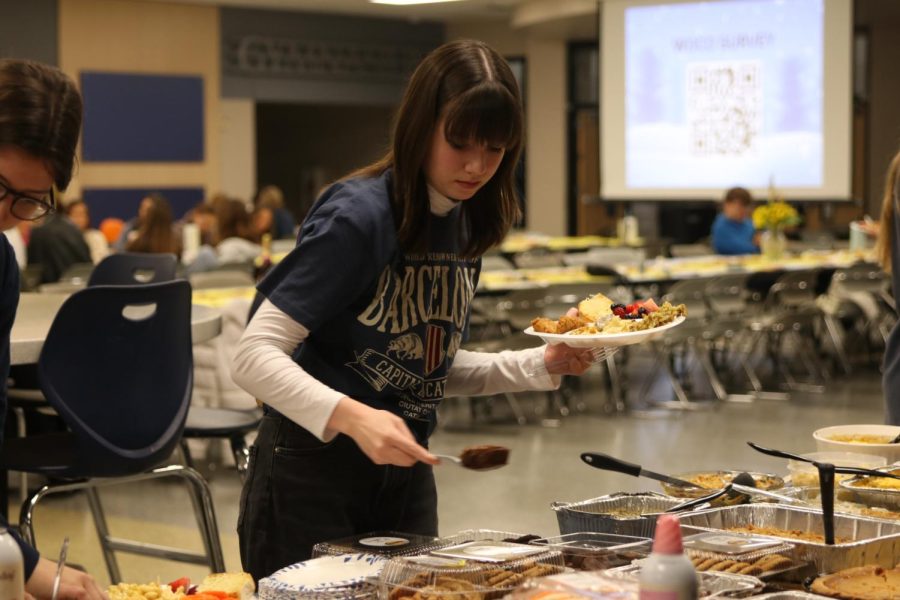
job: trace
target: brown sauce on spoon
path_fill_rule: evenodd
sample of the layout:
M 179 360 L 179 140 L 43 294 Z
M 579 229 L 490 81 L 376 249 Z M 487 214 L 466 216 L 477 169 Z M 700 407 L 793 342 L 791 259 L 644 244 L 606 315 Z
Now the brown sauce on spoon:
M 508 448 L 494 445 L 481 445 L 466 448 L 462 451 L 460 458 L 464 467 L 477 470 L 489 469 L 503 466 L 507 464 L 510 451 Z

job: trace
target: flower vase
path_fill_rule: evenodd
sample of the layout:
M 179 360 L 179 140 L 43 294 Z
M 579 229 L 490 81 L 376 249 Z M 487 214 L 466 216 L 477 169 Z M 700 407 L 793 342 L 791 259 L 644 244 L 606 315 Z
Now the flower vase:
M 760 247 L 762 255 L 768 260 L 775 261 L 782 259 L 786 250 L 787 242 L 786 237 L 782 229 L 767 229 L 762 232 L 760 238 Z

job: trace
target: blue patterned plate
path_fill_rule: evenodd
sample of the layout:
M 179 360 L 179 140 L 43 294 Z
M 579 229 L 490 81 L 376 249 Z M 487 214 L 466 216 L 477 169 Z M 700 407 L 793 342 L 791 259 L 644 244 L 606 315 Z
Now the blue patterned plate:
M 313 592 L 325 592 L 332 590 L 351 588 L 363 584 L 367 579 L 377 577 L 383 566 L 385 558 L 369 554 L 360 553 L 337 556 L 325 556 L 288 566 L 261 580 L 259 586 L 260 598 L 266 598 L 270 593 Z

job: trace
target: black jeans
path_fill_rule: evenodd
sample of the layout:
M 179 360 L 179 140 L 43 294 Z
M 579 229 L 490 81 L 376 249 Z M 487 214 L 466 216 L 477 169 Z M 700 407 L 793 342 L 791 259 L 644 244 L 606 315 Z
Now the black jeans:
M 242 493 L 238 529 L 242 566 L 256 581 L 290 564 L 309 559 L 316 543 L 374 531 L 396 531 L 426 535 L 437 535 L 437 499 L 432 467 L 421 462 L 410 468 L 374 465 L 362 452 L 351 438 L 340 434 L 330 442 L 323 443 L 304 429 L 274 411 L 263 418 L 255 444 L 250 449 L 250 463 Z

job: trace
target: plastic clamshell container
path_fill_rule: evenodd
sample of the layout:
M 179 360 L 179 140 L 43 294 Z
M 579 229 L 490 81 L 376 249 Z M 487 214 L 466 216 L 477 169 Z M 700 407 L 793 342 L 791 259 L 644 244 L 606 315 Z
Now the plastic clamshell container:
M 801 580 L 803 575 L 815 573 L 807 573 L 805 568 L 808 564 L 793 543 L 766 537 L 720 531 L 710 531 L 688 526 L 682 525 L 682 534 L 684 538 L 684 551 L 692 560 L 698 572 L 724 572 L 748 575 L 762 579 L 768 579 L 776 577 L 780 579 Z M 792 572 L 792 576 L 786 577 L 786 572 Z
M 633 561 L 647 556 L 651 553 L 652 540 L 646 538 L 591 532 L 579 532 L 535 540 L 529 543 L 538 546 L 544 546 L 562 553 L 566 566 L 573 569 L 592 571 L 628 565 Z
M 532 536 L 528 534 L 507 531 L 488 529 L 466 529 L 450 535 L 439 538 L 434 542 L 438 548 L 442 548 L 467 542 L 482 541 L 518 541 L 518 543 L 527 543 L 532 539 L 539 539 L 540 536 Z
M 348 554 L 363 553 L 373 554 L 388 557 L 421 554 L 439 546 L 437 537 L 389 531 L 377 531 L 319 543 L 314 546 L 312 554 L 313 558 L 324 556 L 336 556 Z
M 699 598 L 710 598 L 733 597 L 741 598 L 750 597 L 763 589 L 765 584 L 759 579 L 751 576 L 717 572 L 699 572 Z M 630 566 L 613 569 L 607 572 L 614 574 L 619 573 L 637 578 L 640 572 L 641 566 L 639 561 Z
M 488 600 L 503 597 L 528 579 L 561 573 L 566 569 L 561 552 L 549 549 L 538 554 L 500 563 L 491 563 L 432 556 L 399 557 L 390 559 L 382 570 L 378 580 L 379 595 L 390 600 L 399 600 L 426 593 L 431 597 L 462 600 L 477 598 Z

